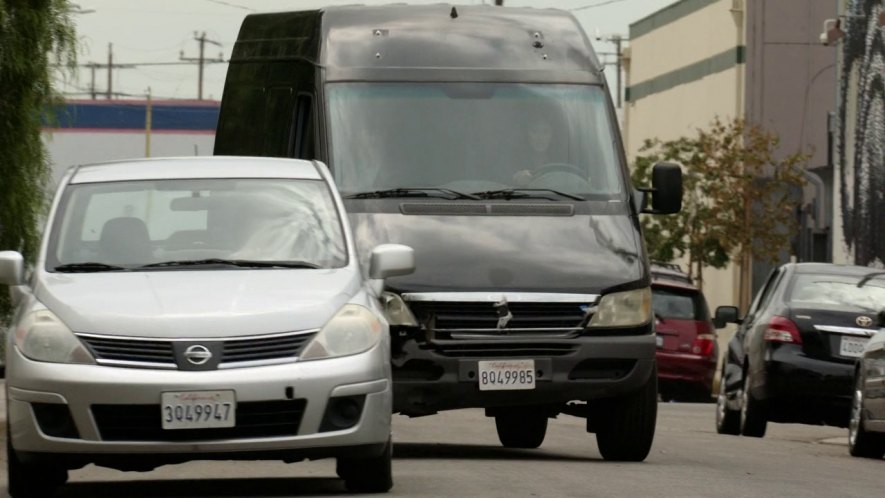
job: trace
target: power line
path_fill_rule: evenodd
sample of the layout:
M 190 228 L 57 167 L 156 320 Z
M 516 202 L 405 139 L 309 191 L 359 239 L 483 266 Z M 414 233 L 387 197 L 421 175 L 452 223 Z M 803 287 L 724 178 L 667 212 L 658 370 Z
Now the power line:
M 252 12 L 257 12 L 256 10 L 251 8 L 225 1 L 221 0 L 205 0 L 212 3 L 229 7 L 234 8 L 245 10 Z
M 593 8 L 600 7 L 611 4 L 623 2 L 629 0 L 604 0 L 604 1 L 568 9 L 567 10 L 574 12 Z
M 219 57 L 215 59 L 205 59 L 205 45 L 208 43 L 221 47 L 221 43 L 208 39 L 205 32 L 202 32 L 199 36 L 195 33 L 195 39 L 199 44 L 199 56 L 196 58 L 190 58 L 184 57 L 184 52 L 180 52 L 180 60 L 184 61 L 197 62 L 198 66 L 198 100 L 203 100 L 203 85 L 204 65 L 208 62 L 224 62 L 223 55 L 219 53 Z

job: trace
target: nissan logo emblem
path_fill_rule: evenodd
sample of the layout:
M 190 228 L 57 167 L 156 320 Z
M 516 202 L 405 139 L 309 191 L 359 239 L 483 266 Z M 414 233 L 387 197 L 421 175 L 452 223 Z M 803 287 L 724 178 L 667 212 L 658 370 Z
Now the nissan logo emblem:
M 872 325 L 873 323 L 873 319 L 867 316 L 860 316 L 856 318 L 856 322 L 858 326 L 864 327 L 868 327 Z
M 185 350 L 184 355 L 188 362 L 194 365 L 203 365 L 212 358 L 212 354 L 209 349 L 201 345 L 192 345 Z

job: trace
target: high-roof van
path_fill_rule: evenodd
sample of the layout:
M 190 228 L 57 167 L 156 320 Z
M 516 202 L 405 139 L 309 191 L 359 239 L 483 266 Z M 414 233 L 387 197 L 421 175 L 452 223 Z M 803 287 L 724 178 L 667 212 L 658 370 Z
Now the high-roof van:
M 543 442 L 549 419 L 562 413 L 586 418 L 604 459 L 643 460 L 650 449 L 655 430 L 657 385 L 649 266 L 638 219 L 640 212 L 667 214 L 680 210 L 682 183 L 679 165 L 657 164 L 650 187 L 632 186 L 603 67 L 574 16 L 560 10 L 441 5 L 333 6 L 321 10 L 247 15 L 229 63 L 214 154 L 279 156 L 322 160 L 328 164 L 344 200 L 362 258 L 378 243 L 400 243 L 414 247 L 417 272 L 385 280 L 384 294 L 391 333 L 395 412 L 411 416 L 431 415 L 442 410 L 478 407 L 494 418 L 500 441 L 505 447 L 535 448 Z

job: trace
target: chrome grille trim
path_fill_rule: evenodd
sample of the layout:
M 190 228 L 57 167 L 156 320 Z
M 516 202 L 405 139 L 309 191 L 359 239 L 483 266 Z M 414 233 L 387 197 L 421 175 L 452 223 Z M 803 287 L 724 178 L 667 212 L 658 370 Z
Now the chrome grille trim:
M 601 296 L 597 294 L 536 293 L 525 292 L 436 292 L 434 293 L 405 293 L 401 296 L 404 301 L 411 302 L 497 302 L 505 298 L 511 303 L 517 303 L 521 302 L 542 304 L 549 303 L 564 303 L 595 304 Z
M 814 325 L 814 328 L 819 331 L 825 332 L 838 333 L 838 334 L 864 337 L 871 337 L 877 333 L 878 329 L 866 329 L 854 327 L 823 325 Z

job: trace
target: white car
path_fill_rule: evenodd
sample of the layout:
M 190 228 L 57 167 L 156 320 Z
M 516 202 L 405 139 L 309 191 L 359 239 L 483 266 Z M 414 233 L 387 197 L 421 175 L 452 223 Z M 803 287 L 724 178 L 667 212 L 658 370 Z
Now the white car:
M 280 459 L 291 463 L 306 458 L 337 457 L 337 472 L 352 492 L 380 492 L 392 487 L 390 429 L 392 393 L 388 323 L 378 297 L 385 277 L 412 273 L 415 259 L 409 247 L 389 244 L 375 247 L 366 269 L 361 267 L 341 200 L 324 164 L 286 159 L 216 157 L 130 161 L 71 168 L 56 193 L 35 269 L 26 281 L 22 255 L 11 251 L 0 252 L 0 284 L 10 285 L 17 308 L 7 335 L 8 465 L 9 489 L 11 496 L 48 496 L 67 480 L 68 471 L 91 463 L 123 470 L 147 471 L 161 465 L 199 459 Z
M 852 456 L 879 459 L 885 457 L 885 309 L 877 317 L 879 330 L 865 346 L 861 356 L 858 360 L 855 375 L 855 384 L 849 426 L 849 451 Z

